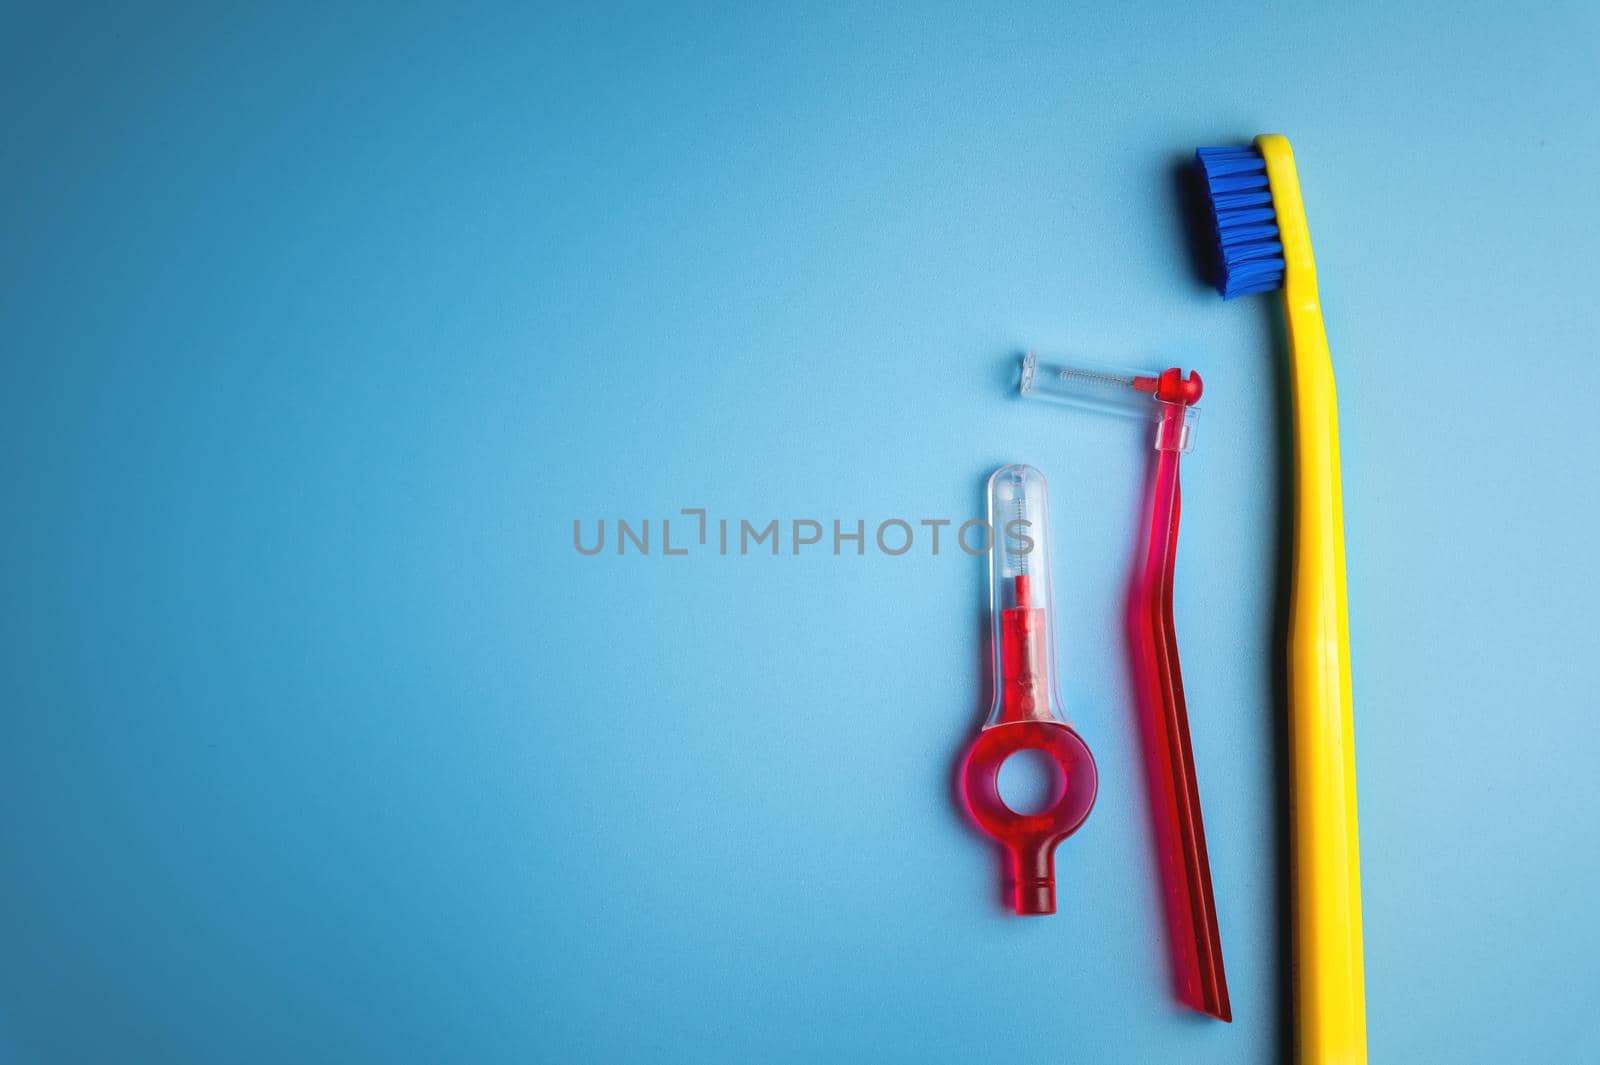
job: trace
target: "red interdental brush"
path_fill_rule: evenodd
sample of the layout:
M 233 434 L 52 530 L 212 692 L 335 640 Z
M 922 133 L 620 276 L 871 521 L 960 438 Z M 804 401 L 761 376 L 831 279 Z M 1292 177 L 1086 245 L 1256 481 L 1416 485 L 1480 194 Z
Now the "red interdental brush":
M 1156 459 L 1146 551 L 1130 610 L 1138 666 L 1151 795 L 1178 994 L 1189 1006 L 1227 1022 L 1231 1016 L 1174 622 L 1173 585 L 1181 502 L 1178 462 L 1191 446 L 1191 423 L 1203 389 L 1199 374 L 1174 368 L 1152 372 L 1074 368 L 1043 365 L 1031 353 L 1024 359 L 1021 389 L 1024 395 L 1065 401 L 1096 409 L 1154 418 Z
M 1057 910 L 1055 852 L 1058 844 L 1078 830 L 1093 808 L 1098 786 L 1097 768 L 1087 744 L 1065 718 L 1055 680 L 1047 484 L 1041 472 L 1027 465 L 1009 465 L 994 472 L 989 483 L 989 522 L 994 537 L 990 550 L 995 702 L 988 722 L 970 747 L 960 773 L 961 790 L 972 818 L 1006 850 L 1006 875 L 1015 912 L 1021 915 L 1053 915 Z M 1045 808 L 1026 812 L 1012 809 L 1000 795 L 998 779 L 1003 762 L 1026 749 L 1038 752 L 1054 767 L 1055 793 Z

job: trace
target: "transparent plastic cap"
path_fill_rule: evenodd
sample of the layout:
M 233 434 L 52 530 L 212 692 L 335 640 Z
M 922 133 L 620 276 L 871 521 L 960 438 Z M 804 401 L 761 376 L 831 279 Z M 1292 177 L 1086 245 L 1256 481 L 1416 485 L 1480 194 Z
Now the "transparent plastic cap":
M 1051 573 L 1048 494 L 1044 474 L 1030 466 L 1018 464 L 999 468 L 989 480 L 989 522 L 994 535 L 991 552 L 991 585 L 996 699 L 989 725 L 1028 720 L 1062 720 L 1054 677 Z
M 1053 400 L 1093 410 L 1149 417 L 1154 399 L 1153 393 L 1160 371 L 1094 365 L 1070 366 L 1043 363 L 1030 351 L 1023 359 L 1020 391 L 1023 396 Z

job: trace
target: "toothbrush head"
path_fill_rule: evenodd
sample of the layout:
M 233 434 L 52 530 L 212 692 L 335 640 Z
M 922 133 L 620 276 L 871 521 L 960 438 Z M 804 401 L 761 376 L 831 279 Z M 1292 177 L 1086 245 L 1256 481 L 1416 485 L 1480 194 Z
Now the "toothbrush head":
M 1283 284 L 1285 263 L 1264 157 L 1255 147 L 1209 147 L 1196 150 L 1196 164 L 1205 189 L 1215 246 L 1217 268 L 1216 285 L 1225 300 L 1249 293 L 1274 290 Z
M 1267 133 L 1256 138 L 1252 145 L 1239 147 L 1209 147 L 1196 149 L 1196 162 L 1209 210 L 1217 269 L 1216 286 L 1224 298 L 1294 286 L 1298 281 L 1315 286 L 1315 270 L 1293 154 L 1286 137 Z

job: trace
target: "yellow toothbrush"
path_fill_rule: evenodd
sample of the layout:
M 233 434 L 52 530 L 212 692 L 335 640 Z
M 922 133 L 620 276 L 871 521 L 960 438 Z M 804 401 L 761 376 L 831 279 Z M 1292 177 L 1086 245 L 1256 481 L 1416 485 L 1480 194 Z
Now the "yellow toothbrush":
M 1196 159 L 1208 192 L 1222 264 L 1219 287 L 1225 298 L 1281 288 L 1288 332 L 1294 449 L 1292 580 L 1288 638 L 1291 845 L 1295 980 L 1295 1039 L 1297 1060 L 1304 1065 L 1353 1065 L 1367 1061 L 1356 788 L 1339 449 L 1334 379 L 1319 299 L 1316 270 L 1293 154 L 1285 136 L 1257 136 L 1253 148 L 1201 148 Z

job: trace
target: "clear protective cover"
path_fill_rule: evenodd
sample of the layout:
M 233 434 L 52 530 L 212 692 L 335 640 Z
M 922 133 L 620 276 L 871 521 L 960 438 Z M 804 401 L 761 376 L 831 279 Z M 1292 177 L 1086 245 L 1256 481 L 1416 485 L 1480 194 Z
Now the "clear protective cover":
M 988 725 L 1030 720 L 1064 720 L 1055 683 L 1048 492 L 1044 475 L 1034 467 L 1015 463 L 998 469 L 989 480 L 988 520 L 994 536 L 991 553 L 991 610 L 993 622 L 995 677 L 995 702 Z
M 1085 364 L 1074 366 L 1042 362 L 1030 351 L 1023 358 L 1020 391 L 1023 396 L 1057 401 L 1095 410 L 1145 417 L 1151 416 L 1152 394 L 1160 375 L 1159 371 Z

